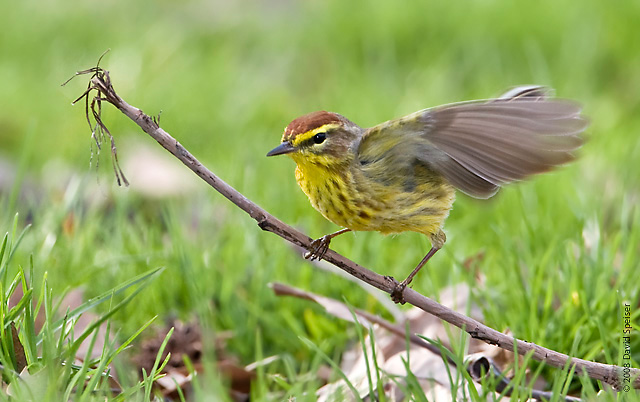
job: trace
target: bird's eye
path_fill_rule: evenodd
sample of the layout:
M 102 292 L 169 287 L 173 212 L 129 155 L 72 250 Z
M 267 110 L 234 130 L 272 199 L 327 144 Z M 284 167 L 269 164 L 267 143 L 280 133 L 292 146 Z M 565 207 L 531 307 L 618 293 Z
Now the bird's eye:
M 326 137 L 326 132 L 321 132 L 319 133 L 318 133 L 313 136 L 313 140 L 315 144 L 320 144 L 325 141 Z

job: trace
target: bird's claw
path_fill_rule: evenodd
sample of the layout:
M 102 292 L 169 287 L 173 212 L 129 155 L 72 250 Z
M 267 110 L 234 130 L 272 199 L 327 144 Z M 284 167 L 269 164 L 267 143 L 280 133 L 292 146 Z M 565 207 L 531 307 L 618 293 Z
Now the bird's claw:
M 305 254 L 304 258 L 312 261 L 321 259 L 328 250 L 331 240 L 331 235 L 326 235 L 322 237 L 315 240 L 311 243 L 311 250 Z
M 403 293 L 405 289 L 410 282 L 410 281 L 405 280 L 399 283 L 396 282 L 396 286 L 395 287 L 391 293 L 391 298 L 394 303 L 399 304 L 403 304 L 407 303 L 405 302 Z

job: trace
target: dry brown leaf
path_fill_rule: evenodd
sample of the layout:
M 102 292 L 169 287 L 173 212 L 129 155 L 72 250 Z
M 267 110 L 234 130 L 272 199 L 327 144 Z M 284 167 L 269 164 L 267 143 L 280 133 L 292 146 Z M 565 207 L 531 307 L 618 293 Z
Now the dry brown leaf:
M 232 392 L 233 391 L 244 394 L 249 394 L 251 384 L 255 377 L 255 372 L 247 370 L 245 367 L 238 365 L 235 361 L 229 360 L 223 360 L 218 363 L 218 368 L 225 378 L 227 378 L 230 382 Z
M 143 341 L 139 353 L 132 358 L 134 364 L 148 372 L 152 367 L 162 344 L 169 330 L 173 327 L 174 331 L 166 346 L 161 359 L 163 359 L 170 353 L 171 355 L 163 373 L 167 375 L 154 384 L 168 400 L 178 399 L 178 385 L 188 400 L 190 398 L 192 375 L 184 363 L 184 358 L 187 357 L 193 365 L 195 372 L 202 372 L 204 368 L 202 364 L 203 342 L 209 342 L 215 345 L 218 358 L 217 367 L 222 376 L 230 383 L 230 395 L 233 400 L 242 401 L 247 399 L 250 391 L 250 387 L 255 375 L 254 371 L 241 366 L 233 357 L 227 355 L 224 342 L 232 335 L 227 332 L 222 332 L 216 335 L 215 339 L 209 340 L 203 339 L 202 330 L 196 321 L 185 323 L 173 319 L 163 330 L 157 330 L 155 336 Z M 255 364 L 267 364 L 272 360 L 266 359 Z
M 19 335 L 14 323 L 12 321 L 11 326 L 12 342 L 13 344 L 14 354 L 16 361 L 16 371 L 20 372 L 27 366 L 27 362 L 25 353 L 24 348 L 19 338 Z
M 164 360 L 169 353 L 171 354 L 166 370 L 175 369 L 184 367 L 184 356 L 188 357 L 193 364 L 197 364 L 201 362 L 202 348 L 202 336 L 200 328 L 198 324 L 194 322 L 185 324 L 177 320 L 173 320 L 162 330 L 157 330 L 154 336 L 143 341 L 139 353 L 133 357 L 134 363 L 139 367 L 146 370 L 148 372 L 152 369 L 159 351 L 169 330 L 173 327 L 174 331 L 166 346 L 160 360 Z
M 179 370 L 169 370 L 164 377 L 160 378 L 156 380 L 156 384 L 160 387 L 164 396 L 168 396 L 175 393 L 178 397 L 177 392 L 178 386 L 182 389 L 184 389 L 186 385 L 190 383 L 192 379 L 192 375 L 190 374 L 186 376 Z

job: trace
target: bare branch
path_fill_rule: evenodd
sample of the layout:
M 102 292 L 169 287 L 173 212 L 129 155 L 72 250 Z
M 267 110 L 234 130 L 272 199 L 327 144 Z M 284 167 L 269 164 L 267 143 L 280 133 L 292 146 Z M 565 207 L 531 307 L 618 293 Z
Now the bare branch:
M 254 219 L 262 230 L 269 231 L 294 244 L 312 251 L 312 238 L 287 225 L 247 198 L 217 176 L 203 165 L 176 140 L 160 127 L 153 118 L 127 103 L 117 95 L 111 83 L 108 71 L 98 67 L 86 71 L 86 74 L 93 73 L 90 80 L 89 88 L 78 100 L 84 97 L 88 99 L 94 90 L 98 93 L 94 98 L 98 100 L 96 104 L 90 105 L 100 128 L 111 137 L 111 135 L 99 118 L 100 102 L 105 101 L 111 104 L 132 120 L 145 132 L 207 183 Z M 473 319 L 444 306 L 410 288 L 404 290 L 404 301 L 417 307 L 468 332 L 472 337 L 522 355 L 529 354 L 535 359 L 557 368 L 564 368 L 567 364 L 580 374 L 584 373 L 591 378 L 607 383 L 618 391 L 628 384 L 623 382 L 623 368 L 618 366 L 588 361 L 573 357 L 524 341 L 505 335 Z M 394 278 L 378 274 L 361 266 L 332 250 L 328 250 L 323 259 L 335 265 L 351 275 L 389 294 L 395 289 L 397 282 Z M 640 370 L 635 368 L 627 369 L 631 376 L 631 387 L 640 389 Z

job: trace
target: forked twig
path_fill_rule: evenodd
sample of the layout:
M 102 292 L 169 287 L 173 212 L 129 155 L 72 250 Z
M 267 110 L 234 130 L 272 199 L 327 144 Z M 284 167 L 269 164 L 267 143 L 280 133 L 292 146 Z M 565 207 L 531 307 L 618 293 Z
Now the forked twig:
M 112 137 L 100 118 L 101 101 L 109 102 L 132 120 L 145 132 L 207 183 L 254 219 L 262 230 L 269 231 L 294 244 L 311 251 L 313 239 L 284 223 L 244 196 L 204 166 L 176 140 L 158 125 L 153 118 L 127 103 L 118 96 L 112 86 L 108 71 L 97 66 L 75 75 L 92 74 L 87 90 L 76 101 L 85 98 L 88 105 L 92 91 L 97 92 L 90 106 L 98 127 L 109 136 Z M 405 301 L 468 332 L 472 337 L 522 355 L 528 354 L 534 359 L 558 368 L 571 367 L 578 374 L 584 373 L 591 378 L 608 384 L 618 391 L 628 386 L 640 389 L 640 370 L 635 368 L 626 368 L 579 359 L 524 341 L 505 335 L 473 319 L 442 305 L 410 288 L 406 288 L 404 292 Z M 380 275 L 357 264 L 332 250 L 328 250 L 323 259 L 335 265 L 351 275 L 389 294 L 394 290 L 397 282 L 394 278 Z M 112 141 L 112 153 L 117 167 L 115 156 L 115 147 Z M 122 173 L 119 168 L 115 171 L 117 176 Z M 625 370 L 630 376 L 625 378 Z

